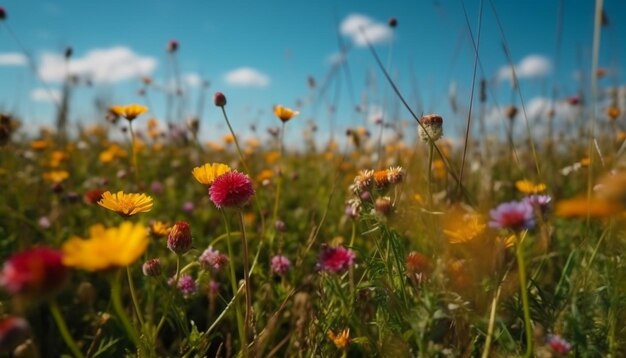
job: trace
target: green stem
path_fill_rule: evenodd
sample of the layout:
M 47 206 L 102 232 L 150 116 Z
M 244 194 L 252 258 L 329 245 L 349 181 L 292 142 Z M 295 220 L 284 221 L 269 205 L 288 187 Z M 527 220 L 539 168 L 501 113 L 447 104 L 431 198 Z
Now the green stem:
M 50 310 L 57 326 L 58 327 L 63 339 L 74 356 L 80 358 L 84 357 L 75 341 L 71 335 L 69 331 L 66 323 L 56 300 L 52 300 L 49 304 Z
M 137 317 L 142 327 L 143 327 L 144 323 L 141 311 L 139 307 L 138 300 L 137 300 L 133 282 L 131 273 L 130 268 L 130 266 L 127 266 L 126 269 L 128 282 L 132 301 L 134 306 Z
M 139 181 L 139 170 L 138 166 L 137 155 L 135 145 L 135 135 L 132 124 L 132 121 L 129 121 L 129 129 L 131 136 L 131 144 L 132 162 L 135 172 L 135 177 L 137 181 L 138 184 Z
M 520 281 L 520 292 L 522 300 L 524 319 L 524 323 L 526 339 L 526 348 L 525 357 L 531 357 L 533 350 L 533 338 L 529 307 L 527 287 L 526 269 L 525 264 L 523 245 L 523 237 L 517 240 L 518 242 L 516 249 L 516 253 L 518 265 L 518 273 Z
M 493 333 L 495 325 L 495 321 L 498 301 L 501 293 L 502 285 L 500 284 L 497 289 L 496 293 L 493 298 L 491 306 L 490 316 L 489 321 L 487 335 L 483 352 L 481 356 L 483 358 L 489 358 L 491 344 L 493 337 Z
M 181 273 L 180 266 L 180 256 L 176 254 L 176 267 L 175 278 L 174 283 L 170 291 L 169 297 L 164 310 L 154 333 L 154 340 L 156 343 L 156 338 L 165 321 L 168 312 L 173 301 L 179 280 L 180 274 Z
M 230 271 L 230 278 L 233 294 L 233 296 L 237 296 L 238 288 L 234 264 L 234 257 L 232 247 L 230 226 L 227 218 L 223 210 L 220 210 L 224 220 L 225 226 L 227 233 L 227 246 L 228 254 L 230 259 L 229 263 Z M 241 342 L 241 350 L 244 356 L 247 356 L 247 337 L 245 333 L 244 322 L 242 314 L 239 305 L 235 305 L 235 312 L 237 321 L 238 331 L 240 336 Z
M 429 208 L 433 209 L 432 208 L 433 204 L 432 189 L 432 166 L 434 158 L 434 143 L 431 139 L 431 141 L 429 141 L 429 149 L 428 170 L 428 180 L 427 184 L 428 196 L 428 202 Z
M 123 326 L 133 343 L 137 346 L 139 342 L 138 336 L 136 331 L 132 325 L 125 311 L 122 303 L 121 292 L 121 287 L 119 275 L 117 273 L 111 282 L 111 298 L 113 307 L 121 322 Z
M 249 264 L 249 253 L 247 240 L 245 232 L 245 228 L 243 215 L 243 211 L 239 209 L 239 218 L 241 230 L 241 235 L 243 251 L 243 267 L 244 271 L 245 293 L 245 332 L 246 336 L 250 331 L 252 319 L 252 301 L 250 281 Z

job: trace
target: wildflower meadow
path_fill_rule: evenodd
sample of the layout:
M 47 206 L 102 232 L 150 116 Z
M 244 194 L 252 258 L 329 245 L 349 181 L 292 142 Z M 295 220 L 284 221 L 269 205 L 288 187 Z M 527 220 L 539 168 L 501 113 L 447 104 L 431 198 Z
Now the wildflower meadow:
M 511 15 L 499 1 L 483 1 L 436 1 L 427 7 L 444 22 L 452 12 L 464 21 L 443 23 L 461 29 L 463 71 L 434 76 L 433 82 L 446 82 L 456 75 L 466 81 L 444 89 L 443 101 L 433 96 L 436 86 L 417 76 L 403 58 L 439 57 L 437 47 L 419 50 L 419 43 L 405 42 L 419 18 L 408 13 L 360 15 L 329 27 L 339 51 L 325 74 L 289 78 L 301 84 L 299 94 L 288 88 L 258 113 L 245 105 L 281 85 L 256 74 L 251 95 L 241 95 L 227 81 L 209 77 L 189 82 L 185 73 L 194 64 L 181 54 L 194 43 L 183 38 L 156 40 L 142 32 L 142 42 L 162 57 L 163 75 L 135 75 L 131 53 L 99 75 L 106 61 L 88 71 L 90 56 L 69 45 L 50 58 L 31 52 L 18 3 L 0 4 L 0 63 L 21 63 L 23 76 L 40 88 L 48 110 L 13 104 L 15 94 L 0 101 L 0 357 L 626 357 L 626 165 L 626 91 L 617 44 L 626 37 L 620 14 L 606 9 L 625 7 L 613 1 L 562 2 L 549 20 L 551 73 L 558 74 L 562 48 L 568 48 L 569 15 L 589 19 L 582 33 L 576 85 L 550 77 L 535 85 L 528 66 L 515 62 L 517 34 L 526 31 L 499 20 Z M 505 63 L 498 76 L 492 77 L 486 45 L 493 38 Z M 546 102 L 527 101 L 533 90 L 543 91 Z M 57 72 L 41 70 L 46 61 L 57 63 Z M 118 9 L 129 21 L 140 14 Z M 302 33 L 315 29 L 286 28 L 280 31 Z M 273 52 L 272 44 L 253 51 Z M 243 69 L 238 76 L 250 75 L 254 69 Z M 131 77 L 118 81 L 113 73 Z M 280 71 L 297 71 L 290 64 Z M 451 59 L 439 58 L 442 67 Z

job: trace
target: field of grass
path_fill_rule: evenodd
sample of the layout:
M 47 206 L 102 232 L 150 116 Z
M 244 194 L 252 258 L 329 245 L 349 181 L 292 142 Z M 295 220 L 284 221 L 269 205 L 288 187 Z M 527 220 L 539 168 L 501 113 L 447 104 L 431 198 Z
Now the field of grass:
M 230 123 L 228 94 L 215 93 L 210 104 L 224 117 L 224 140 L 208 143 L 197 136 L 201 120 L 167 122 L 151 118 L 148 107 L 138 104 L 112 105 L 100 120 L 67 133 L 64 121 L 33 136 L 25 129 L 29 120 L 9 111 L 0 116 L 0 288 L 0 355 L 22 357 L 93 356 L 270 357 L 513 357 L 615 357 L 626 356 L 626 278 L 625 249 L 626 177 L 624 116 L 617 102 L 603 97 L 562 99 L 568 110 L 567 126 L 538 134 L 527 121 L 522 101 L 501 109 L 506 136 L 470 134 L 454 145 L 440 129 L 447 119 L 434 114 L 413 114 L 412 122 L 382 121 L 339 131 L 324 139 L 312 125 L 299 134 L 299 147 L 287 145 L 282 133 L 300 118 L 297 111 L 279 105 L 273 108 L 277 129 L 258 128 L 251 132 Z M 474 120 L 479 127 L 484 101 L 476 94 Z M 594 93 L 612 93 L 592 80 Z M 549 122 L 561 113 L 550 112 L 541 120 Z M 602 76 L 595 61 L 592 78 Z M 371 47 L 373 64 L 379 58 Z

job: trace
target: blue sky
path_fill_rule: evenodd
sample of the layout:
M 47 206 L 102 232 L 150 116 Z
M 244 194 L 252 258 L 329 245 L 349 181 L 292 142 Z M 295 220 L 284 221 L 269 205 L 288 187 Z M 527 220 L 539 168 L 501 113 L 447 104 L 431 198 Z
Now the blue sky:
M 35 125 L 52 123 L 55 108 L 41 82 L 36 79 L 24 60 L 20 60 L 21 48 L 10 34 L 9 28 L 33 57 L 40 74 L 53 93 L 59 89 L 66 65 L 57 58 L 69 44 L 75 50 L 70 68 L 95 80 L 94 88 L 78 87 L 72 99 L 72 121 L 90 122 L 102 116 L 92 106 L 96 95 L 111 103 L 146 102 L 138 93 L 141 74 L 149 75 L 159 84 L 172 83 L 172 67 L 164 47 L 175 38 L 180 44 L 176 60 L 185 85 L 185 114 L 195 114 L 199 77 L 210 80 L 209 101 L 203 114 L 204 135 L 209 139 L 224 131 L 218 111 L 209 103 L 213 92 L 222 90 L 228 98 L 228 108 L 235 126 L 245 132 L 252 121 L 263 127 L 278 124 L 271 114 L 273 104 L 295 106 L 298 99 L 317 98 L 304 105 L 294 127 L 301 126 L 313 117 L 323 133 L 328 132 L 327 105 L 337 103 L 336 130 L 342 134 L 346 127 L 362 124 L 363 120 L 352 108 L 367 95 L 369 117 L 398 115 L 403 119 L 409 119 L 408 112 L 395 110 L 397 104 L 368 50 L 360 43 L 358 27 L 364 27 L 384 62 L 388 64 L 401 89 L 417 109 L 421 97 L 421 111 L 443 113 L 448 133 L 456 133 L 464 121 L 464 113 L 452 113 L 449 102 L 450 87 L 454 87 L 459 107 L 467 108 L 472 79 L 473 53 L 461 1 L 314 1 L 176 1 L 154 0 L 107 1 L 59 0 L 1 0 L 9 16 L 0 29 L 0 109 L 17 112 Z M 539 108 L 549 99 L 553 81 L 557 81 L 561 99 L 577 93 L 579 85 L 575 75 L 577 71 L 589 75 L 594 1 L 565 1 L 562 44 L 559 65 L 555 64 L 558 0 L 529 0 L 524 1 L 494 1 L 512 55 L 522 79 L 521 86 L 527 101 Z M 482 66 L 501 107 L 510 103 L 510 85 L 502 68 L 507 62 L 502 49 L 502 37 L 489 2 L 485 0 L 480 50 Z M 626 14 L 626 2 L 615 0 L 606 0 L 605 7 L 610 23 L 602 32 L 601 66 L 609 69 L 609 76 L 602 80 L 604 86 L 621 83 L 624 58 L 622 41 L 626 32 L 626 25 L 616 14 Z M 353 46 L 347 56 L 354 92 L 352 100 L 344 72 L 338 72 L 331 82 L 325 98 L 315 97 L 307 85 L 307 77 L 312 75 L 320 86 L 332 66 L 332 57 L 338 53 L 338 30 L 342 41 Z M 164 94 L 150 92 L 152 115 L 165 119 Z M 478 21 L 478 1 L 466 1 L 469 20 L 475 35 Z M 228 74 L 241 68 L 253 69 L 239 73 L 238 81 L 227 81 Z M 398 18 L 398 27 L 392 30 L 385 25 L 390 17 Z

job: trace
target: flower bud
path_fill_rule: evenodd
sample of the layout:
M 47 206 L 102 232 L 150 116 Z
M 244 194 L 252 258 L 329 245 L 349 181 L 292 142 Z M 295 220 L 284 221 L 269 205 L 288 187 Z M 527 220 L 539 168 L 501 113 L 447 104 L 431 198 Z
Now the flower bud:
M 28 322 L 23 318 L 11 316 L 0 319 L 0 352 L 9 352 L 22 343 L 30 336 L 30 328 Z
M 142 266 L 142 271 L 145 276 L 152 277 L 158 276 L 162 273 L 161 263 L 159 258 L 154 258 L 152 259 L 146 260 Z
M 388 25 L 392 28 L 398 27 L 397 26 L 398 23 L 396 18 L 394 17 L 390 17 L 388 21 Z
M 517 107 L 513 106 L 510 106 L 506 108 L 505 113 L 506 117 L 510 120 L 513 120 L 516 116 L 518 112 L 518 111 Z
M 192 243 L 192 238 L 190 228 L 188 223 L 184 221 L 178 221 L 172 228 L 168 236 L 167 243 L 167 247 L 173 252 L 178 255 L 186 253 L 191 247 Z
M 386 216 L 390 214 L 391 213 L 393 209 L 393 205 L 390 197 L 384 196 L 386 197 L 381 197 L 376 199 L 375 204 L 375 208 L 376 212 Z
M 172 40 L 169 41 L 167 47 L 167 51 L 170 53 L 174 53 L 178 50 L 179 46 L 179 44 L 177 40 L 172 39 Z
M 443 126 L 443 121 L 442 117 L 436 114 L 430 114 L 422 117 L 420 122 L 422 123 L 419 127 L 419 136 L 423 142 L 437 141 L 439 139 L 443 136 L 443 131 L 442 124 Z
M 216 92 L 214 95 L 214 102 L 215 106 L 220 107 L 224 107 L 227 103 L 227 101 L 225 95 L 221 92 Z
M 5 11 L 4 7 L 0 7 L 0 21 L 4 20 L 7 18 L 6 9 Z

